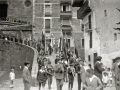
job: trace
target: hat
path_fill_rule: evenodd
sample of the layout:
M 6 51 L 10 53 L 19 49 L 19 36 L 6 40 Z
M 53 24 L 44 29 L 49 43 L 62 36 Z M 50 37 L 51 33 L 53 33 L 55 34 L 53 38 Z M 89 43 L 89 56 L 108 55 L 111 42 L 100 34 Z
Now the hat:
M 25 61 L 24 64 L 30 64 L 30 62 L 29 61 Z
M 97 60 L 101 60 L 103 58 L 101 56 L 97 56 L 96 58 Z

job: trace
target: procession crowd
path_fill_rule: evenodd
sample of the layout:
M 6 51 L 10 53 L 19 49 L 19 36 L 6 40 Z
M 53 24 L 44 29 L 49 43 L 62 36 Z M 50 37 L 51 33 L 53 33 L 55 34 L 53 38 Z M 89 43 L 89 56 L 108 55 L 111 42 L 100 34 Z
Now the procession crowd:
M 46 81 L 48 81 L 48 84 L 49 90 L 52 90 L 51 86 L 52 82 L 52 77 L 54 76 L 56 79 L 57 90 L 62 90 L 63 84 L 68 82 L 68 90 L 73 90 L 74 84 L 74 79 L 75 75 L 77 77 L 78 85 L 78 90 L 102 90 L 107 87 L 112 87 L 115 79 L 115 85 L 117 90 L 119 90 L 119 86 L 120 87 L 118 83 L 116 83 L 120 80 L 114 78 L 119 78 L 119 68 L 117 64 L 115 63 L 119 64 L 118 63 L 120 59 L 119 57 L 115 58 L 116 62 L 114 63 L 112 68 L 105 66 L 104 65 L 101 61 L 102 57 L 100 56 L 96 57 L 96 61 L 93 68 L 91 64 L 89 64 L 85 65 L 86 62 L 80 58 L 75 58 L 74 54 L 72 52 L 68 52 L 67 57 L 66 59 L 63 51 L 61 51 L 58 55 L 57 53 L 56 59 L 54 61 L 55 65 L 54 66 L 51 64 L 51 60 L 48 57 L 48 55 L 40 55 L 40 57 L 38 59 L 39 70 L 38 72 L 37 79 L 39 83 L 39 90 L 42 88 L 44 89 L 45 85 L 46 85 Z M 118 73 L 116 76 L 116 72 Z
M 78 89 L 76 90 L 102 90 L 106 88 L 107 87 L 112 87 L 115 83 L 116 90 L 120 90 L 120 57 L 116 57 L 114 60 L 113 66 L 111 68 L 104 65 L 101 61 L 102 57 L 100 56 L 96 57 L 96 61 L 93 67 L 91 64 L 87 64 L 84 59 L 83 61 L 79 56 L 79 58 L 75 58 L 73 54 L 74 53 L 69 52 L 67 55 L 67 58 L 65 58 L 64 53 L 62 50 L 60 53 L 56 55 L 56 59 L 54 60 L 54 64 L 56 65 L 51 64 L 51 60 L 49 59 L 49 55 L 47 54 L 40 54 L 37 60 L 39 69 L 37 75 L 37 81 L 39 84 L 39 90 L 44 90 L 45 88 L 46 82 L 48 82 L 48 90 L 52 90 L 51 84 L 52 86 L 53 77 L 55 77 L 56 81 L 57 90 L 63 90 L 62 88 L 64 84 L 64 83 L 68 83 L 68 90 L 73 90 L 74 84 L 74 78 L 77 77 L 78 87 Z M 23 72 L 22 77 L 23 75 L 24 90 L 30 90 L 31 84 L 31 76 L 29 70 L 30 62 L 26 61 L 24 64 L 25 66 L 23 70 Z M 14 69 L 12 68 L 9 76 L 10 78 L 11 83 L 10 87 L 13 87 L 13 82 L 15 78 Z

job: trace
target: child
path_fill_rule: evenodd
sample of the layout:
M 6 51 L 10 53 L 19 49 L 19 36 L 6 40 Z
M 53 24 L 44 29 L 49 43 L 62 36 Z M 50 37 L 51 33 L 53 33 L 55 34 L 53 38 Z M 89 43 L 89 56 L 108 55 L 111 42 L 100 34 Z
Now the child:
M 72 90 L 73 86 L 74 79 L 75 73 L 75 71 L 74 64 L 70 64 L 70 67 L 68 67 L 68 73 L 69 83 L 68 88 L 69 86 L 69 90 Z
M 42 90 L 43 90 L 44 90 L 44 89 L 46 82 L 47 78 L 47 74 L 44 66 L 42 66 L 40 70 L 39 70 L 37 75 L 37 79 L 39 83 L 39 90 L 41 90 L 41 85 L 42 85 L 42 89 L 43 88 Z
M 105 87 L 106 87 L 108 82 L 108 73 L 105 71 L 104 70 L 102 79 L 104 86 Z
M 110 68 L 108 68 L 108 82 L 109 84 L 107 85 L 112 87 L 112 76 L 113 74 Z
M 13 84 L 15 77 L 14 68 L 11 68 L 11 71 L 9 75 L 10 81 L 10 88 L 13 88 L 14 87 Z

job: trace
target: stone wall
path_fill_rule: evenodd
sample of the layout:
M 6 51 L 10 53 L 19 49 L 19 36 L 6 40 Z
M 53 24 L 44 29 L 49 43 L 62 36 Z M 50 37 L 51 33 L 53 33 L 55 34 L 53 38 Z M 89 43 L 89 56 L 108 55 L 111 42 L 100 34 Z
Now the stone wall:
M 84 34 L 79 32 L 75 32 L 72 34 L 74 39 L 76 50 L 77 48 L 78 56 L 82 58 L 81 59 L 85 60 L 83 59 L 85 59 L 84 52 L 84 46 L 83 48 L 81 44 L 83 43 L 81 43 L 83 38 L 84 38 L 83 35 Z
M 31 64 L 30 69 L 32 66 L 34 55 L 34 51 L 30 48 L 26 46 L 16 43 L 12 42 L 8 42 L 7 40 L 7 42 L 3 40 L 0 40 L 0 69 L 3 70 L 10 70 L 11 67 L 16 67 L 14 68 L 19 70 L 19 68 L 21 65 L 23 69 L 24 63 L 26 60 L 30 61 Z
M 19 19 L 25 21 L 32 22 L 32 18 L 33 12 L 32 14 L 33 11 L 32 0 L 31 1 L 31 6 L 30 7 L 26 7 L 25 5 L 25 1 L 27 0 L 8 0 L 8 4 L 9 2 L 8 7 L 8 17 L 13 18 Z

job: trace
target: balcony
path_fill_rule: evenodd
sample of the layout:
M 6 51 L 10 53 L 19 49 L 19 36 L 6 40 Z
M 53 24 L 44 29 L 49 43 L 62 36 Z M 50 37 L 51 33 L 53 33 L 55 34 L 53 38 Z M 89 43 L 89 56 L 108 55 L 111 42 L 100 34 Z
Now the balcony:
M 17 26 L 26 25 L 30 25 L 30 22 L 20 20 L 11 18 L 0 18 L 0 25 L 7 26 Z
M 72 7 L 81 7 L 83 5 L 84 1 L 85 0 L 72 0 Z
M 88 32 L 92 31 L 92 22 L 89 22 L 85 24 L 85 31 Z
M 60 4 L 70 4 L 71 6 L 71 0 L 60 0 Z
M 50 29 L 45 29 L 45 33 L 50 33 Z
M 62 25 L 61 27 L 62 31 L 72 31 L 72 29 L 71 25 Z
M 77 12 L 77 18 L 79 19 L 83 19 L 90 11 L 91 13 L 91 10 L 89 6 L 89 2 L 90 1 L 86 0 L 84 3 Z
M 45 3 L 50 3 L 50 0 L 45 0 Z
M 50 17 L 51 15 L 51 13 L 49 12 L 45 12 L 45 17 Z
M 72 12 L 70 11 L 61 11 L 60 16 L 62 19 L 70 19 L 72 16 Z

